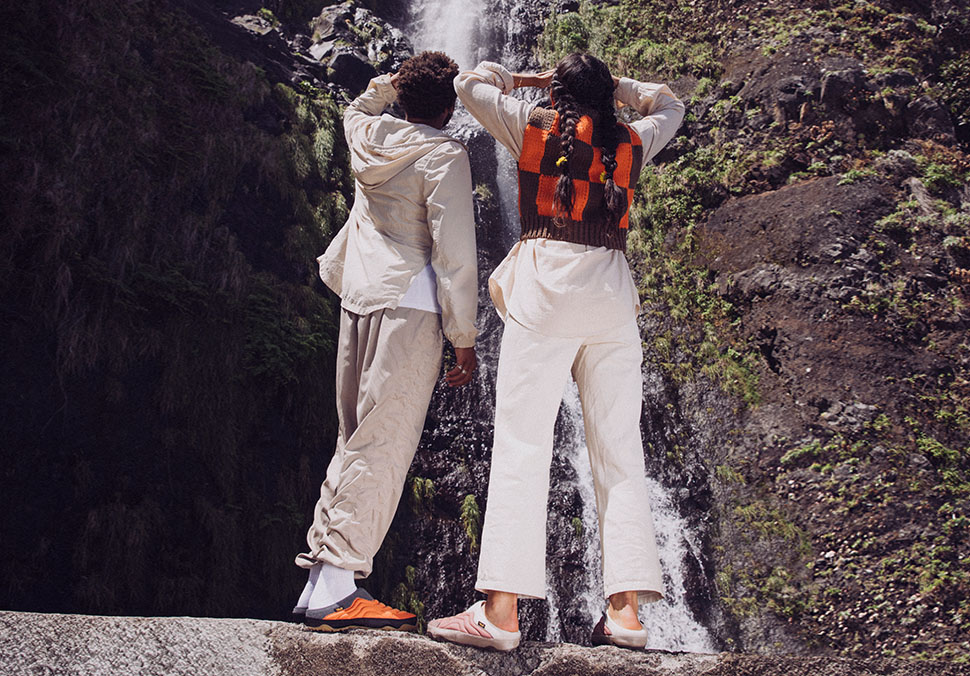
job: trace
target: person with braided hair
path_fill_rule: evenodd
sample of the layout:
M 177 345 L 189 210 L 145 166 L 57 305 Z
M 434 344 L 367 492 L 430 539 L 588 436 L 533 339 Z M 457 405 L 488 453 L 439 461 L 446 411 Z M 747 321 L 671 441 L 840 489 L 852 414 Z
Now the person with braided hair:
M 490 296 L 505 323 L 497 374 L 493 451 L 476 589 L 488 596 L 458 615 L 432 621 L 427 630 L 435 638 L 507 651 L 519 645 L 517 598 L 545 598 L 545 525 L 555 420 L 570 373 L 578 385 L 597 502 L 606 610 L 592 631 L 592 643 L 643 649 L 648 637 L 638 617 L 639 603 L 662 599 L 662 575 L 648 501 L 640 423 L 642 396 L 642 344 L 636 320 L 640 301 L 625 255 L 629 209 L 641 167 L 673 138 L 684 116 L 684 106 L 666 85 L 613 77 L 604 63 L 588 54 L 571 54 L 552 70 L 536 74 L 514 74 L 497 63 L 485 62 L 457 76 L 454 86 L 463 105 L 517 159 L 521 237 L 489 279 Z M 551 107 L 541 106 L 508 95 L 519 87 L 549 88 Z M 643 118 L 628 125 L 617 122 L 614 100 L 634 108 Z

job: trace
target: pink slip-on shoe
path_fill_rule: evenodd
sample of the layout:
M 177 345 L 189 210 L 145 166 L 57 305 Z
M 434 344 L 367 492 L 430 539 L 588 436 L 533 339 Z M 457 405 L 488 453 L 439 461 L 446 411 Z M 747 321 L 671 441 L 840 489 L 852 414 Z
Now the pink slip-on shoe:
M 497 627 L 486 618 L 484 610 L 484 601 L 479 601 L 462 613 L 449 617 L 433 620 L 428 624 L 427 633 L 434 638 L 461 644 L 503 651 L 512 650 L 519 645 L 521 633 L 505 631 Z

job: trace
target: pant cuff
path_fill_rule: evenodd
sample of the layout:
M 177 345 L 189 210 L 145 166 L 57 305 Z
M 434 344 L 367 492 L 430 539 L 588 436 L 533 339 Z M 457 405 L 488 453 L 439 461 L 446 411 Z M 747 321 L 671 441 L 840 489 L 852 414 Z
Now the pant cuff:
M 540 588 L 532 587 L 531 589 L 526 585 L 505 583 L 478 579 L 475 585 L 475 589 L 480 592 L 485 593 L 489 591 L 494 591 L 510 593 L 515 593 L 519 598 L 538 599 L 545 599 L 545 584 Z
M 635 581 L 614 583 L 606 587 L 604 591 L 604 598 L 608 599 L 611 595 L 622 592 L 636 591 L 638 594 L 638 599 L 640 603 L 650 603 L 663 600 L 664 596 L 662 591 L 658 589 L 656 584 L 641 580 Z

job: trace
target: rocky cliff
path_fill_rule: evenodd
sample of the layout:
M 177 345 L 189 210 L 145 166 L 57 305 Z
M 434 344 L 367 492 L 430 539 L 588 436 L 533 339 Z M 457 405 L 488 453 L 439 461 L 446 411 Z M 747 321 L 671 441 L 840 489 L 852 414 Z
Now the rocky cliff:
M 4 176 L 0 268 L 2 327 L 0 526 L 5 554 L 0 565 L 0 605 L 10 608 L 112 612 L 282 615 L 277 600 L 300 586 L 288 568 L 267 563 L 290 559 L 299 541 L 307 501 L 326 465 L 317 448 L 334 437 L 333 375 L 334 304 L 317 279 L 312 252 L 322 250 L 346 216 L 351 188 L 337 102 L 312 75 L 324 68 L 230 21 L 217 4 L 144 3 L 84 1 L 72 3 L 44 2 L 0 8 L 7 35 L 2 42 L 0 172 Z
M 967 89 L 966 7 L 959 3 L 717 2 L 586 4 L 549 22 L 543 43 L 552 55 L 579 46 L 597 51 L 619 67 L 670 80 L 690 105 L 682 132 L 642 183 L 637 250 L 646 310 L 643 323 L 651 381 L 658 383 L 656 399 L 648 396 L 645 432 L 654 442 L 653 467 L 674 485 L 686 486 L 682 504 L 709 536 L 711 598 L 701 601 L 723 638 L 750 648 L 832 650 L 847 654 L 945 655 L 967 660 L 968 508 L 970 460 L 968 301 Z

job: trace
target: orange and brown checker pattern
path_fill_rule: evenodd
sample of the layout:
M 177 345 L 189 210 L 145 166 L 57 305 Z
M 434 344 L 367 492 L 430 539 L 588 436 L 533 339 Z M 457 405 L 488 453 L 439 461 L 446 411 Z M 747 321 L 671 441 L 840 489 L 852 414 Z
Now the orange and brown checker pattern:
M 604 184 L 600 176 L 605 170 L 601 155 L 599 134 L 588 115 L 580 118 L 568 167 L 574 188 L 574 202 L 569 221 L 558 227 L 553 224 L 555 187 L 561 173 L 556 164 L 561 155 L 558 112 L 537 107 L 530 116 L 524 137 L 523 148 L 518 164 L 519 176 L 519 207 L 523 228 L 523 238 L 543 236 L 599 246 L 624 249 L 628 222 L 628 213 L 642 162 L 642 144 L 637 134 L 626 125 L 622 125 L 621 140 L 616 153 L 617 166 L 613 179 L 627 194 L 627 208 L 619 224 L 622 233 L 602 233 Z

